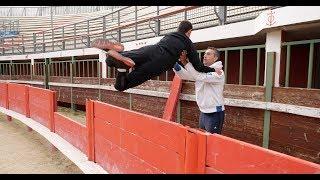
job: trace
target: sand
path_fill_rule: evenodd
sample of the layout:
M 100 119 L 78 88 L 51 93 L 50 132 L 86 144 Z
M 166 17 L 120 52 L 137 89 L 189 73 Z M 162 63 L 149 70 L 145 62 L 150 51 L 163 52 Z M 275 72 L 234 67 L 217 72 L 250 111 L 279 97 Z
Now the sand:
M 6 116 L 0 113 L 0 174 L 82 174 L 82 171 L 71 161 L 57 149 L 48 141 L 43 137 L 35 131 L 30 131 L 27 126 L 19 121 L 14 119 L 10 122 L 6 120 Z

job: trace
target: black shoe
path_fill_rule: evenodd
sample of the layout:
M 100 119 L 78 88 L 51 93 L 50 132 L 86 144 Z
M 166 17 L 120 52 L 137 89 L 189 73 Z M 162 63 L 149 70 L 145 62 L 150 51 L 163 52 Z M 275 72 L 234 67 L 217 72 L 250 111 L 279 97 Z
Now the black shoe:
M 127 74 L 126 70 L 125 72 L 120 72 L 118 71 L 115 84 L 114 86 L 116 90 L 121 91 L 123 91 L 127 89 L 126 84 L 127 86 Z
M 132 68 L 123 63 L 117 60 L 111 56 L 107 56 L 106 61 L 107 65 L 110 67 L 120 68 L 123 69 L 128 69 Z
M 123 56 L 123 55 L 118 52 L 114 50 L 110 50 L 107 52 L 108 56 L 110 56 L 114 58 L 114 60 L 115 60 L 125 64 L 126 65 L 130 67 L 132 67 L 136 64 L 135 63 L 131 58 Z

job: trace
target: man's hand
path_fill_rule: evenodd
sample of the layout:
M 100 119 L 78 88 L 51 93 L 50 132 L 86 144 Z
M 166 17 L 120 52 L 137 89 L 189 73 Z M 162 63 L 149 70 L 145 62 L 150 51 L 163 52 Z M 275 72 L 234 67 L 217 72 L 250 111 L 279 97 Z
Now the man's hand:
M 179 59 L 182 64 L 185 65 L 188 63 L 187 56 L 187 52 L 184 50 L 183 50 L 180 55 L 180 58 Z
M 223 66 L 221 61 L 219 61 L 215 63 L 214 63 L 213 67 L 214 66 L 213 68 L 215 69 L 215 72 L 219 75 L 223 74 L 222 73 L 222 70 Z
M 222 73 L 222 69 L 220 68 L 215 68 L 215 72 L 219 75 L 223 74 Z

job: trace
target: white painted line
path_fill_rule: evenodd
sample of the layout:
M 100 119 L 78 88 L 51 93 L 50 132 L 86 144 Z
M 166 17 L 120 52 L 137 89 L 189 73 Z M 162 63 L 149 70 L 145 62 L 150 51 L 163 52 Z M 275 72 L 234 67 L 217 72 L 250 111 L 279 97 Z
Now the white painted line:
M 97 164 L 93 162 L 88 160 L 87 156 L 78 149 L 58 135 L 52 132 L 47 128 L 39 123 L 30 118 L 28 118 L 23 115 L 13 111 L 0 107 L 0 112 L 1 112 L 14 118 L 20 121 L 28 126 L 40 134 L 56 147 L 58 149 L 74 163 L 86 174 L 107 174 L 109 173 L 102 168 L 102 167 Z

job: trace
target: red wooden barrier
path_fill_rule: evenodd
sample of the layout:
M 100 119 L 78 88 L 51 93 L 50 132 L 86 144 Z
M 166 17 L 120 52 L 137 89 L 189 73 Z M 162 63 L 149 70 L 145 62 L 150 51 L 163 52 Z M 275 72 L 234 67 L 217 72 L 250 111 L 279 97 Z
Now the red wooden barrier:
M 206 141 L 207 136 L 206 133 L 200 131 L 192 128 L 188 128 L 186 139 L 186 154 L 185 169 L 185 173 L 200 174 L 204 174 L 205 172 L 205 165 L 206 145 Z
M 87 111 L 86 115 L 87 121 L 87 127 L 80 124 L 58 113 L 53 113 L 57 110 L 55 97 L 55 93 L 49 90 L 31 87 L 25 85 L 0 83 L 0 105 L 7 107 L 12 110 L 30 117 L 38 121 L 51 129 L 83 152 L 88 154 L 88 159 L 97 162 L 110 173 L 247 173 L 251 174 L 258 173 L 320 173 L 320 165 L 270 150 L 254 145 L 220 135 L 216 134 L 210 134 L 159 118 L 132 111 L 104 103 L 93 101 L 87 101 L 86 105 Z
M 179 99 L 179 96 L 181 91 L 182 85 L 182 80 L 176 75 L 175 75 L 173 80 L 171 84 L 170 93 L 170 94 L 166 103 L 165 110 L 164 108 L 164 113 L 162 118 L 166 120 L 173 121 L 175 121 L 176 117 L 176 111 L 177 103 Z
M 87 136 L 87 152 L 88 160 L 96 162 L 95 159 L 94 153 L 95 151 L 94 146 L 95 148 L 94 141 L 94 136 L 93 113 L 93 105 L 94 105 L 93 101 L 89 100 L 86 100 L 86 118 Z
M 8 91 L 8 83 L 0 83 L 0 106 L 5 108 L 8 109 L 9 107 Z M 8 116 L 6 116 L 8 121 L 12 121 L 12 117 Z
M 107 104 L 94 101 L 93 110 L 94 124 L 94 135 L 95 161 L 111 173 L 184 173 L 185 149 L 186 128 L 181 125 L 151 116 L 135 112 L 125 109 Z
M 237 140 L 217 134 L 208 135 L 207 140 L 206 169 L 206 173 L 245 173 L 252 174 L 261 173 L 265 174 L 270 173 L 274 173 L 278 174 L 287 173 L 291 174 L 296 173 L 320 173 L 320 165 L 313 163 L 277 152 L 270 150 L 251 144 Z
M 8 84 L 6 83 L 0 83 L 0 106 L 6 108 L 8 108 Z
M 56 106 L 55 92 L 50 90 L 34 87 L 29 87 L 29 101 L 30 117 L 48 128 L 53 132 L 54 130 L 54 122 L 53 124 L 54 118 L 54 114 L 53 114 L 56 108 L 55 106 Z
M 28 87 L 30 86 L 19 84 L 15 84 L 9 83 L 8 86 L 8 93 L 9 109 L 19 113 L 28 116 L 26 117 L 30 117 L 29 110 L 29 100 L 28 95 L 29 97 L 28 91 Z
M 75 121 L 60 114 L 56 112 L 54 114 L 54 122 L 55 132 L 74 146 L 79 149 L 84 153 L 86 154 L 87 152 L 87 131 L 86 126 L 83 125 Z

